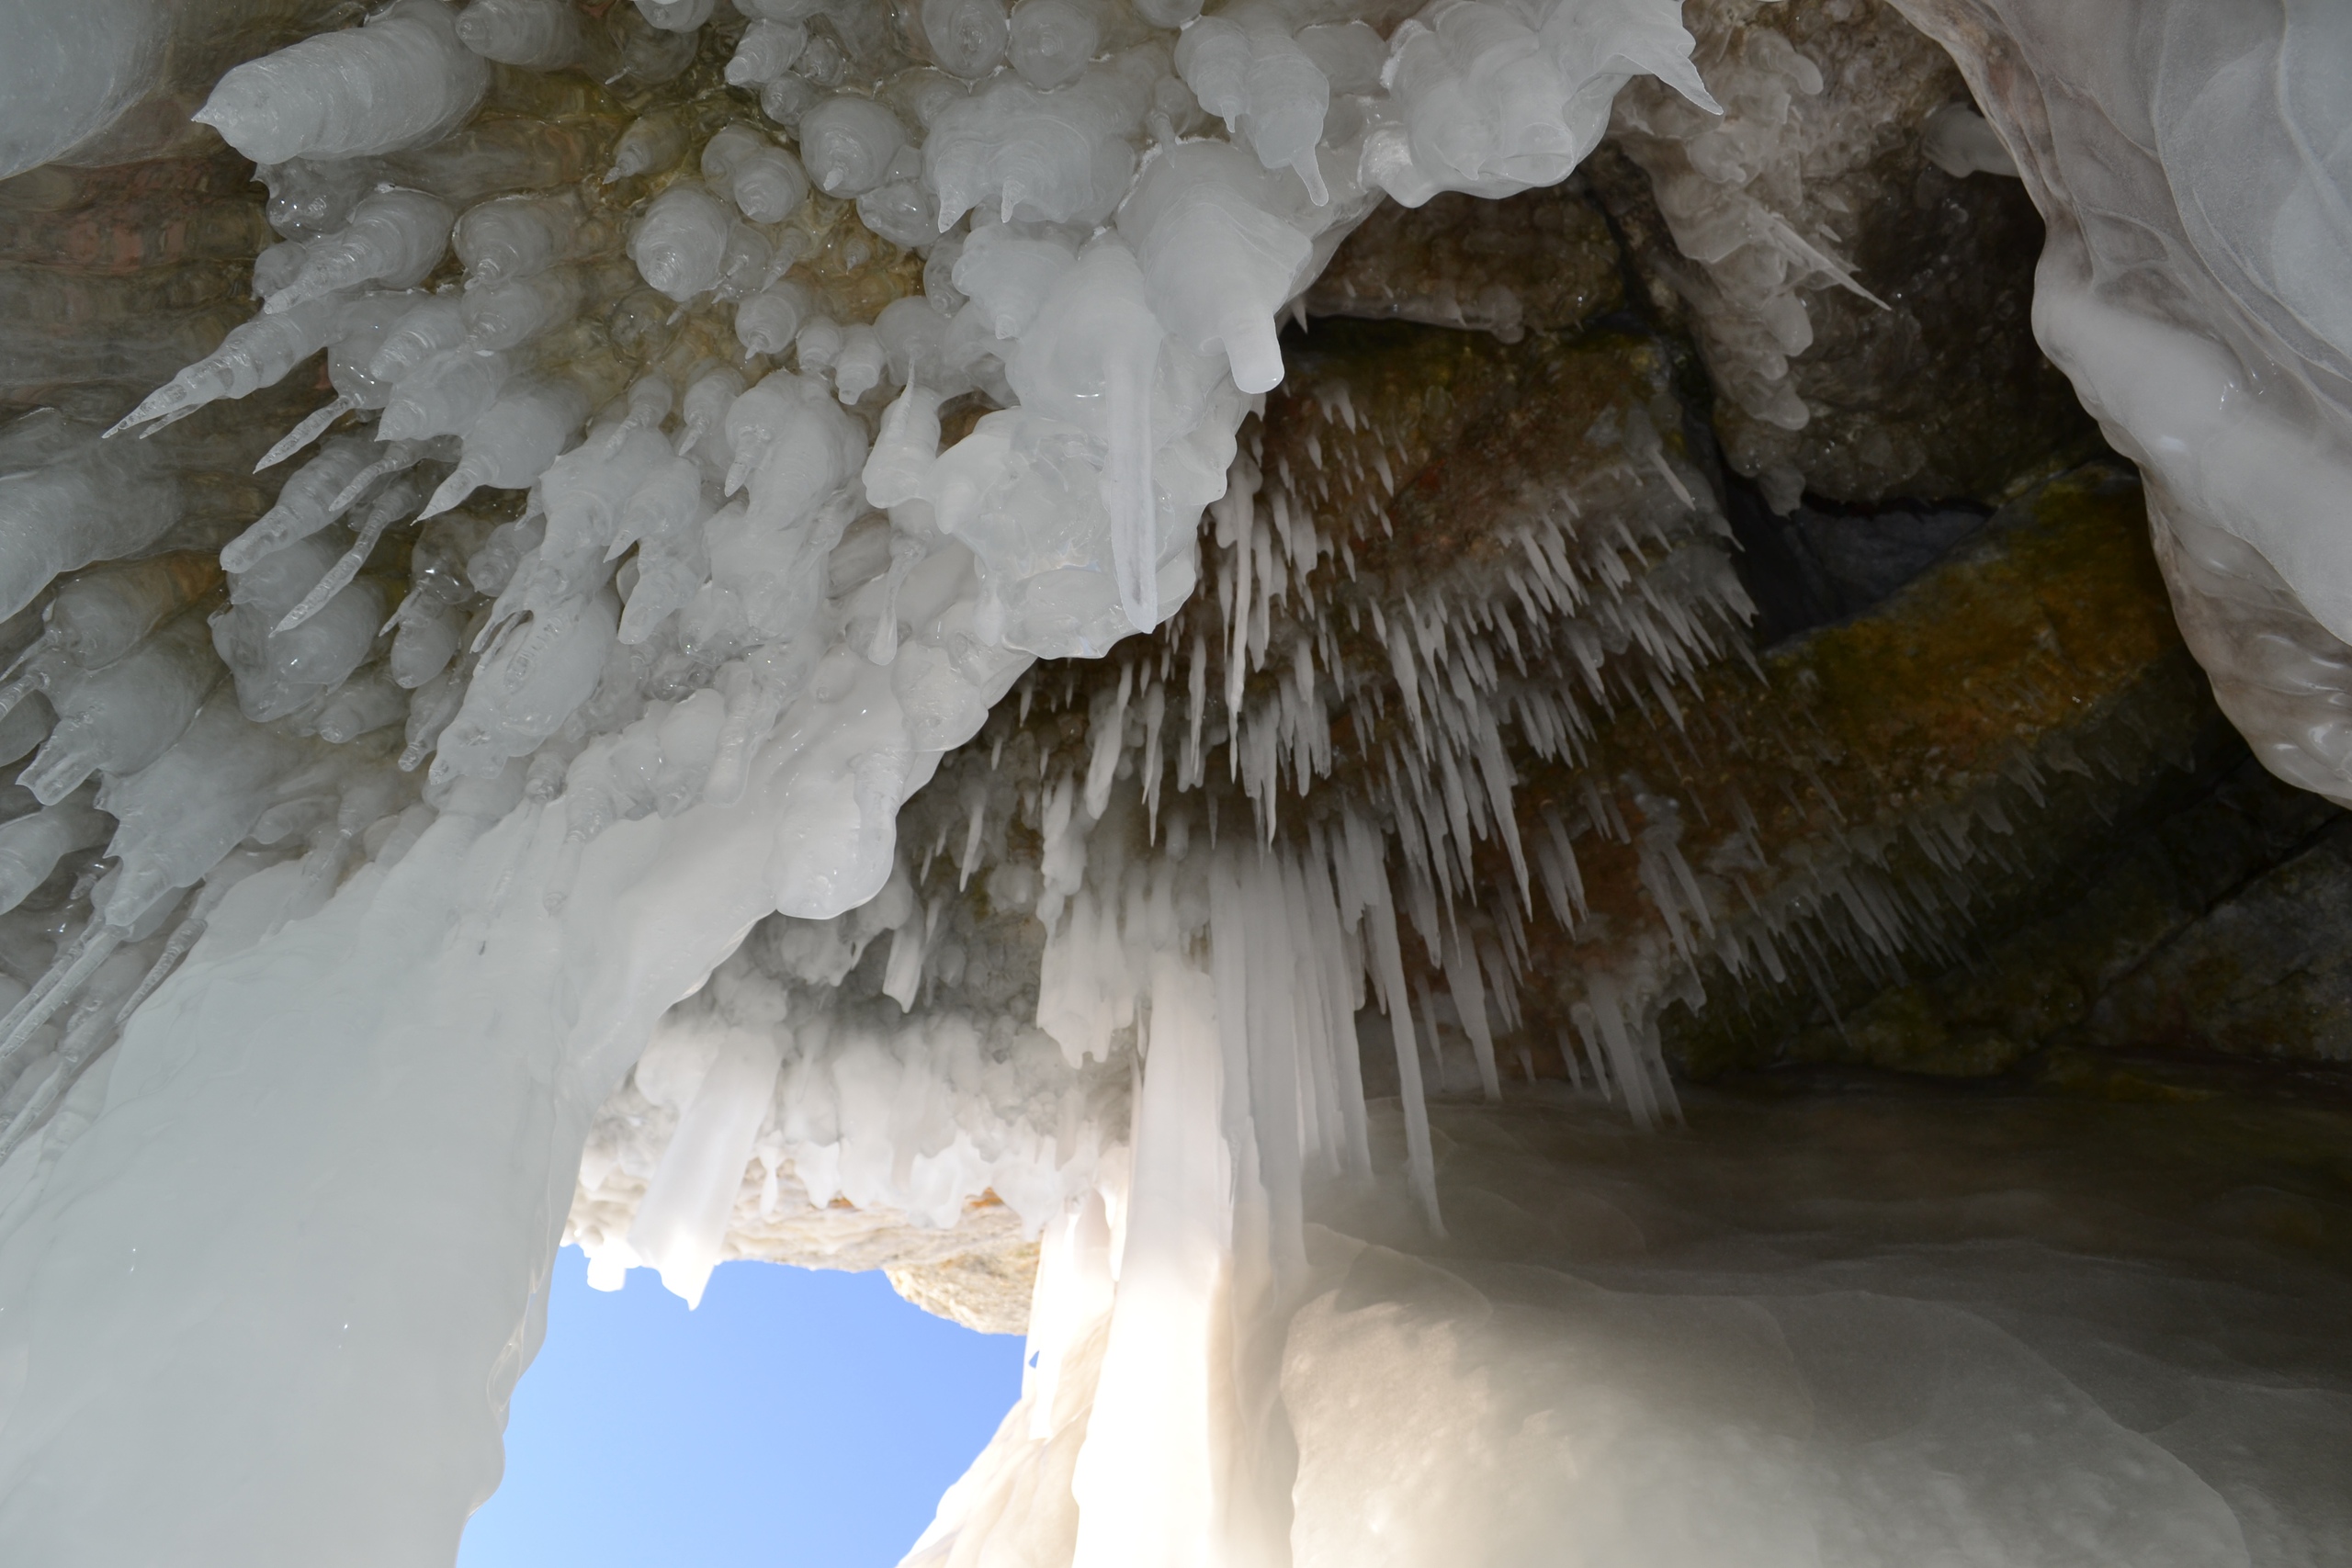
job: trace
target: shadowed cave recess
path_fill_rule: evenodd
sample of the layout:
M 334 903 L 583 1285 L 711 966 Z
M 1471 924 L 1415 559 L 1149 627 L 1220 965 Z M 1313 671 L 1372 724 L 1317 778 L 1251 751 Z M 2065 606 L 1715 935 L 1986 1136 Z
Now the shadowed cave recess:
M 0 16 L 0 1552 L 13 1565 L 442 1565 L 499 1476 L 507 1397 L 537 1347 L 557 1247 L 577 1243 L 605 1289 L 641 1266 L 693 1303 L 721 1259 L 876 1269 L 927 1311 L 1027 1341 L 1023 1396 L 904 1561 L 953 1568 L 2352 1563 L 2352 20 L 2315 0 L 26 0 Z

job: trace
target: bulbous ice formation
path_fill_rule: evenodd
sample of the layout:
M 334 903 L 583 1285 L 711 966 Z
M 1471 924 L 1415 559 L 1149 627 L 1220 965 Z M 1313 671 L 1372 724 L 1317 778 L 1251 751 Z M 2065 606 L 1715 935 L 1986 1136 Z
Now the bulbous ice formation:
M 121 658 L 94 670 L 74 671 L 47 683 L 46 692 L 59 722 L 19 779 L 46 806 L 62 801 L 96 772 L 123 776 L 142 770 L 180 737 L 219 674 L 201 618 L 184 615 Z
M 808 195 L 808 180 L 796 159 L 745 126 L 734 125 L 723 129 L 706 144 L 701 160 L 702 175 L 714 187 L 726 191 L 744 217 L 761 224 L 777 224 L 792 215 Z
M 1101 30 L 1093 8 L 1079 0 L 1020 0 L 1011 17 L 1009 53 L 1013 69 L 1033 87 L 1050 91 L 1076 79 L 1100 51 Z
M 637 9 L 653 27 L 668 32 L 691 34 L 709 19 L 715 7 L 716 0 L 636 0 Z
M 1329 80 L 1293 37 L 1280 14 L 1269 6 L 1244 4 L 1187 28 L 1176 51 L 1175 66 L 1205 111 L 1224 120 L 1229 130 L 1243 136 L 1267 169 L 1295 167 L 1317 202 L 1323 199 L 1321 176 L 1314 160 L 1330 98 Z
M 115 829 L 112 819 L 88 804 L 75 801 L 58 801 L 41 810 L 18 817 L 0 825 L 0 910 L 13 909 L 49 876 L 62 858 L 74 851 L 104 843 Z
M 180 487 L 168 471 L 138 448 L 86 440 L 77 448 L 29 468 L 0 474 L 0 615 L 12 615 L 28 604 L 55 577 L 96 560 L 131 555 L 163 536 L 178 519 L 182 504 Z
M 526 488 L 560 457 L 587 410 L 587 394 L 566 379 L 534 379 L 508 387 L 463 433 L 463 451 L 457 467 L 435 491 L 421 516 L 430 517 L 456 506 L 483 484 L 509 490 Z
M 308 702 L 334 691 L 359 667 L 385 615 L 381 592 L 370 583 L 355 582 L 295 626 L 281 629 L 281 624 L 334 567 L 339 552 L 313 536 L 288 541 L 232 577 L 231 607 L 212 620 L 211 641 L 235 680 L 238 703 L 256 725 L 285 717 Z
M 460 710 L 442 734 L 434 770 L 436 778 L 494 777 L 507 759 L 534 751 L 593 691 L 617 629 L 618 609 L 610 592 L 600 592 L 531 615 L 509 626 L 485 656 Z
M 922 0 L 920 11 L 921 27 L 934 61 L 948 73 L 971 81 L 989 74 L 1004 57 L 1008 39 L 1008 19 L 1002 0 Z
M 583 220 L 576 202 L 567 197 L 503 197 L 469 209 L 457 221 L 452 242 L 465 270 L 469 288 L 526 277 L 582 253 L 574 246 Z
M 455 19 L 456 37 L 469 49 L 486 59 L 534 70 L 559 70 L 581 59 L 585 48 L 579 11 L 563 0 L 469 0 Z
M 1366 173 L 1396 200 L 1416 207 L 1443 188 L 1495 197 L 1560 180 L 1600 141 L 1617 91 L 1637 72 L 1654 74 L 1704 108 L 1717 107 L 1688 61 L 1692 39 L 1670 15 L 1613 9 L 1600 26 L 1574 0 L 1556 0 L 1527 15 L 1482 0 L 1442 0 L 1403 25 L 1391 41 L 1390 91 L 1394 107 L 1366 141 Z
M 43 645 L 77 668 L 95 671 L 126 656 L 160 623 L 198 601 L 219 582 L 220 574 L 211 557 L 199 553 L 175 553 L 94 570 L 61 585 L 43 613 Z
M 782 284 L 744 299 L 737 307 L 735 324 L 738 340 L 751 352 L 778 356 L 792 345 L 812 307 L 806 291 L 796 285 Z
M 683 181 L 667 187 L 647 209 L 631 242 L 630 253 L 645 282 L 681 303 L 713 289 L 720 280 L 730 232 L 727 212 L 707 189 Z
M 950 103 L 939 112 L 923 144 L 924 175 L 939 197 L 938 225 L 944 232 L 975 207 L 992 205 L 1006 222 L 1020 219 L 1057 223 L 1096 224 L 1109 216 L 1132 183 L 1136 157 L 1127 140 L 1142 123 L 1147 100 L 1114 62 L 1094 65 L 1072 85 L 1045 95 L 1019 81 L 998 80 L 974 96 Z
M 480 102 L 490 78 L 487 64 L 459 40 L 454 15 L 440 0 L 399 0 L 359 28 L 311 39 L 229 72 L 194 118 L 217 129 L 238 151 L 260 164 L 277 164 L 298 157 L 334 159 L 385 153 L 426 144 L 462 124 Z
M 1269 390 L 1282 378 L 1282 360 L 1274 332 L 1274 312 L 1304 284 L 1312 249 L 1306 236 L 1281 216 L 1282 195 L 1230 145 L 1204 141 L 1177 147 L 1148 168 L 1118 216 L 1120 231 L 1134 245 L 1163 318 L 1197 353 L 1224 352 L 1236 385 L 1247 393 Z
M 436 353 L 397 381 L 378 424 L 379 436 L 390 441 L 414 441 L 433 436 L 462 434 L 492 403 L 515 367 L 512 359 L 502 352 L 480 352 L 468 343 Z
M 726 69 L 726 79 L 732 85 L 763 85 L 780 77 L 797 60 L 808 40 L 808 29 L 800 24 L 763 17 L 754 19 L 745 30 Z
M 300 268 L 278 288 L 266 292 L 265 310 L 275 313 L 330 294 L 371 283 L 391 289 L 406 289 L 422 281 L 447 252 L 454 215 L 447 204 L 423 192 L 397 189 L 385 191 L 361 201 L 344 230 L 308 247 Z
M 883 183 L 906 140 L 906 131 L 888 107 L 875 100 L 849 95 L 837 95 L 803 115 L 799 127 L 803 159 L 810 178 L 825 194 L 841 197 L 860 197 Z
M 72 8 L 24 5 L 0 14 L 0 179 L 50 162 L 100 131 L 155 85 L 168 40 L 168 11 L 152 0 L 102 0 L 99 5 Z

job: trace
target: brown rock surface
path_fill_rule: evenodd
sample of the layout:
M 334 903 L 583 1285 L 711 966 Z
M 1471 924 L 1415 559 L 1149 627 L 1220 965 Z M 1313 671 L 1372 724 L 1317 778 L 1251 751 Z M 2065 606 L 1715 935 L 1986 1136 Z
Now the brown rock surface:
M 1622 258 L 1606 218 L 1577 178 L 1497 202 L 1443 192 L 1418 209 L 1384 202 L 1341 246 L 1304 299 L 1308 315 L 1400 321 L 1487 331 L 1511 343 L 1528 333 L 1569 330 L 1623 304 Z

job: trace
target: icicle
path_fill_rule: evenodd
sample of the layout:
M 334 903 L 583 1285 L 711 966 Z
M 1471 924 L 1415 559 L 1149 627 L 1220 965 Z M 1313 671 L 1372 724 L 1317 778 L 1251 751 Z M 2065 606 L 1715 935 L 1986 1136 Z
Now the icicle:
M 340 416 L 358 406 L 349 395 L 338 395 L 299 423 L 255 463 L 254 471 L 258 473 L 277 465 L 309 445 Z
M 1123 662 L 1114 697 L 1099 711 L 1091 736 L 1091 755 L 1082 795 L 1087 816 L 1099 820 L 1107 807 L 1110 790 L 1125 743 L 1125 718 L 1134 680 L 1134 664 Z
M 1434 1233 L 1444 1234 L 1434 1181 L 1434 1159 L 1408 990 L 1388 881 L 1378 832 L 1351 812 L 1345 817 L 1343 844 L 1335 845 L 1334 871 L 1339 874 L 1357 917 L 1367 925 L 1374 981 L 1391 1026 L 1405 1118 L 1410 1182 Z M 1345 860 L 1336 858 L 1343 848 Z
M 1477 959 L 1466 929 L 1458 923 L 1444 951 L 1443 965 L 1448 989 L 1473 1048 L 1483 1097 L 1489 1101 L 1500 1100 L 1499 1082 L 1493 1039 Z
M 987 797 L 984 792 L 975 792 L 970 796 L 968 825 L 965 844 L 958 863 L 957 891 L 964 891 L 978 861 L 986 818 Z
M 0 1021 L 0 1065 L 5 1065 L 20 1050 L 28 1038 L 74 996 L 80 987 L 121 943 L 126 934 L 122 929 L 99 923 L 95 918 L 74 942 L 62 953 L 30 991 Z
M 356 544 L 332 566 L 317 585 L 308 592 L 272 628 L 273 635 L 284 635 L 313 617 L 355 580 L 386 530 L 418 499 L 414 485 L 404 485 L 379 498 L 355 529 Z

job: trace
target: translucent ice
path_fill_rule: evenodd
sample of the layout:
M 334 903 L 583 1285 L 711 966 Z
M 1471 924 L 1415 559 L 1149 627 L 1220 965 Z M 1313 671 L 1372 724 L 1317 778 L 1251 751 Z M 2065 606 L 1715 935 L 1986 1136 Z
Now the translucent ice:
M 827 195 L 855 197 L 881 185 L 906 140 L 906 131 L 891 110 L 875 100 L 844 94 L 827 99 L 802 117 L 799 126 L 801 155 L 810 179 Z
M 39 466 L 0 475 L 0 614 L 12 615 L 28 604 L 57 575 L 97 560 L 136 553 L 164 535 L 178 519 L 182 504 L 180 487 L 169 472 L 139 447 L 85 440 L 78 446 Z
M 949 1228 L 988 1191 L 1050 1242 L 1036 1380 L 1057 1404 L 1015 1425 L 1083 1467 L 1068 1533 L 1088 1562 L 1138 1562 L 1213 1543 L 1223 1428 L 1206 1401 L 1274 1387 L 1259 1335 L 1295 1303 L 1306 1173 L 1371 1168 L 1352 1021 L 1368 996 L 1389 1012 L 1406 1106 L 1404 1184 L 1430 1217 L 1436 1190 L 1397 919 L 1379 833 L 1254 859 L 1247 831 L 1129 863 L 1174 817 L 1123 836 L 1134 742 L 1182 715 L 1161 680 L 1125 678 L 1087 714 L 1084 765 L 958 812 L 966 874 L 1024 809 L 1046 863 L 987 886 L 1047 927 L 1035 1013 L 988 1019 L 926 1012 L 965 948 L 897 833 L 898 811 L 1038 653 L 1094 655 L 1176 612 L 1200 573 L 1203 507 L 1260 483 L 1236 436 L 1279 370 L 1274 320 L 1385 184 L 1557 179 L 1582 149 L 1556 138 L 1678 33 L 1666 5 L 1514 6 L 1510 45 L 1551 71 L 1539 104 L 1506 59 L 1438 54 L 1381 84 L 1379 35 L 1346 9 L 1220 8 L 1170 3 L 951 0 L 908 8 L 744 0 L 741 40 L 696 0 L 597 8 L 405 0 L 367 22 L 236 68 L 205 114 L 266 171 L 283 248 L 256 271 L 276 310 L 140 411 L 144 424 L 289 377 L 323 348 L 334 398 L 288 434 L 274 503 L 197 517 L 232 580 L 221 609 L 207 571 L 125 569 L 114 599 L 73 584 L 28 660 L 60 716 L 31 777 L 51 795 L 96 771 L 118 869 L 86 889 L 42 986 L 12 1002 L 0 1039 L 49 1063 L 0 1129 L 0 1369 L 30 1368 L 0 1435 L 0 1532 L 54 1555 L 444 1558 L 492 1469 L 503 1393 L 532 1352 L 532 1292 L 589 1118 L 674 1003 L 702 987 L 714 1049 L 628 1221 L 598 1240 L 694 1290 L 728 1243 L 747 1165 Z M 178 446 L 47 447 L 0 482 L 25 605 L 62 570 L 159 547 L 179 513 L 162 471 Z M 24 1290 L 30 1258 L 139 1249 L 137 1269 L 95 1303 Z M 782 995 L 883 942 L 879 1022 Z M 720 963 L 753 925 L 782 912 L 807 926 L 778 979 Z M 587 70 L 644 114 L 622 135 L 560 107 L 594 84 L 491 70 Z M 704 93 L 725 54 L 730 81 L 797 137 L 797 158 Z M 1282 705 L 1299 734 L 1324 718 L 1311 663 Z M 467 288 L 420 293 L 450 229 Z M 1124 1109 L 1137 1027 L 1149 1040 L 1132 1149 Z M 304 1310 L 324 1289 L 362 1303 L 349 1333 Z M 157 1192 L 137 1217 L 105 1196 L 118 1181 Z M 1448 988 L 1464 1010 L 1477 993 L 1458 946 Z M 302 1284 L 269 1263 L 300 1233 Z M 72 854 L 96 823 L 41 829 Z M 1235 592 L 1237 627 L 1273 591 Z M 1243 500 L 1217 525 L 1268 527 Z M 1280 1513 L 1250 1491 L 1235 1517 Z
M 1071 85 L 1046 95 L 1018 80 L 999 80 L 975 95 L 943 107 L 923 143 L 924 173 L 939 197 L 939 226 L 944 231 L 975 206 L 990 205 L 1004 220 L 1023 218 L 1056 223 L 1094 224 L 1110 216 L 1133 179 L 1136 156 L 1127 139 L 1141 124 L 1144 104 L 1132 81 L 1108 63 L 1091 68 Z
M 430 516 L 456 506 L 481 484 L 505 489 L 526 488 L 551 465 L 568 445 L 587 411 L 587 395 L 568 379 L 535 379 L 508 387 L 465 432 L 462 454 L 456 468 L 434 492 L 423 516 Z
M 2274 773 L 2342 800 L 2352 797 L 2352 749 L 2340 716 L 2352 659 L 2352 558 L 2338 547 L 2335 501 L 2352 470 L 2352 329 L 2335 277 L 2347 236 L 2344 129 L 2352 107 L 2335 66 L 2352 39 L 2341 13 L 2317 5 L 2227 14 L 2170 0 L 2141 0 L 2116 17 L 2112 34 L 2073 28 L 2062 18 L 2000 0 L 1969 7 L 1926 0 L 1904 8 L 1960 61 L 2007 153 L 2052 226 L 2035 283 L 2035 333 L 2117 446 L 2143 466 L 2162 561 L 2189 644 L 2214 679 L 2215 694 Z M 2048 77 L 2017 63 L 2029 58 L 2064 62 Z
M 951 73 L 969 80 L 987 76 L 1004 57 L 1008 36 L 1008 20 L 1002 0 L 923 0 L 919 13 L 922 31 L 935 62 Z
M 257 164 L 275 164 L 298 157 L 346 158 L 421 146 L 455 129 L 470 115 L 489 84 L 488 65 L 459 41 L 454 13 L 438 0 L 398 0 L 358 28 L 315 37 L 230 71 L 196 115 Z
M 681 303 L 718 285 L 730 233 L 726 211 L 706 188 L 683 181 L 666 188 L 646 210 L 630 243 L 630 253 L 646 282 Z
M 782 75 L 798 57 L 808 39 L 807 28 L 797 23 L 760 17 L 746 28 L 727 68 L 725 76 L 731 85 L 763 85 Z
M 266 311 L 279 312 L 309 300 L 368 283 L 402 290 L 423 280 L 447 252 L 454 214 L 445 203 L 423 192 L 394 189 L 361 200 L 345 229 L 309 246 L 300 269 L 280 288 L 266 294 Z
M 526 277 L 575 255 L 583 217 L 576 202 L 567 197 L 503 197 L 469 209 L 457 222 L 453 244 L 465 267 L 468 288 Z
M 159 556 L 87 571 L 61 585 L 43 612 L 43 646 L 76 667 L 94 671 L 125 656 L 156 626 L 198 600 L 219 581 L 219 572 L 209 556 L 191 552 Z
M 104 843 L 113 830 L 113 820 L 81 801 L 59 801 L 40 811 L 25 814 L 0 825 L 0 909 L 13 909 L 50 875 L 61 858 L 74 851 Z
M 1050 90 L 1074 81 L 1099 52 L 1101 31 L 1093 8 L 1080 0 L 1021 0 L 1012 14 L 1010 41 L 1011 62 L 1023 79 L 1040 90 Z
M 792 215 L 808 194 L 808 181 L 796 158 L 746 128 L 731 125 L 707 142 L 702 157 L 703 175 L 717 188 L 727 191 L 743 216 L 762 224 L 778 223 Z
M 281 631 L 277 627 L 334 565 L 339 552 L 315 537 L 305 537 L 277 548 L 232 578 L 231 607 L 213 618 L 211 642 L 235 679 L 238 702 L 256 724 L 280 718 L 340 684 L 364 660 L 386 613 L 381 591 L 369 582 L 354 582 L 299 626 Z
M 469 0 L 454 22 L 458 37 L 469 49 L 489 60 L 541 71 L 558 70 L 580 59 L 584 47 L 579 11 L 564 0 Z
M 1267 169 L 1294 168 L 1318 204 L 1326 197 L 1316 155 L 1330 98 L 1330 81 L 1292 35 L 1281 14 L 1270 6 L 1245 4 L 1204 19 L 1186 29 L 1176 53 L 1176 66 L 1205 111 L 1224 119 L 1230 130 L 1244 138 Z
M 202 619 L 184 615 L 120 659 L 97 669 L 66 671 L 46 682 L 45 693 L 59 719 L 46 742 L 18 780 L 46 805 L 61 802 L 96 771 L 112 777 L 136 773 L 153 761 L 184 732 L 219 673 Z

